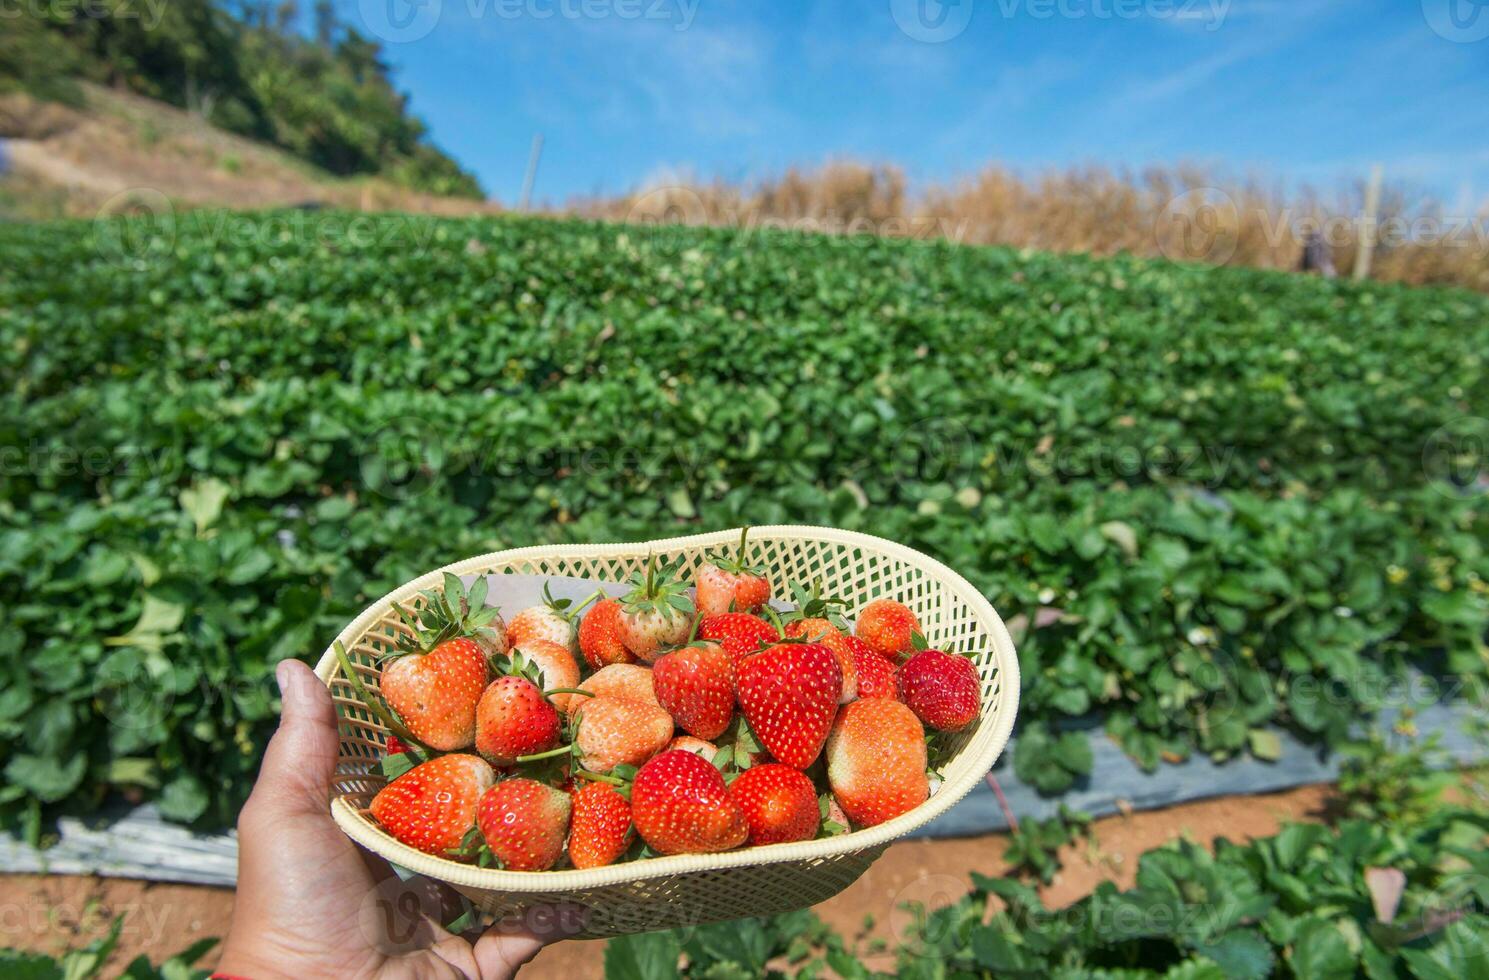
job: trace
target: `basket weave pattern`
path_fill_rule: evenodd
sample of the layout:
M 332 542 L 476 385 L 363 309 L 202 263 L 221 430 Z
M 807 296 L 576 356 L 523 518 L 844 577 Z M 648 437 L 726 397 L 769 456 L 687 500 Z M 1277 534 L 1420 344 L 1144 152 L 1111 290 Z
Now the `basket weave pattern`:
M 536 905 L 570 903 L 588 908 L 584 937 L 595 938 L 789 911 L 822 902 L 854 882 L 890 842 L 948 810 L 981 780 L 1006 746 L 1018 702 L 1018 667 L 1013 644 L 1003 624 L 986 599 L 961 576 L 917 551 L 868 535 L 819 527 L 776 526 L 751 529 L 747 560 L 765 567 L 772 583 L 822 581 L 825 593 L 843 597 L 851 614 L 873 598 L 896 598 L 914 610 L 931 645 L 969 653 L 977 666 L 983 689 L 979 722 L 955 736 L 942 785 L 923 805 L 884 824 L 831 838 L 742 849 L 721 854 L 660 857 L 588 870 L 516 872 L 480 868 L 424 854 L 397 842 L 374 822 L 366 809 L 385 781 L 375 766 L 385 750 L 386 730 L 365 708 L 329 648 L 316 669 L 329 687 L 341 718 L 340 758 L 331 803 L 334 819 L 356 842 L 394 863 L 453 886 L 484 911 L 499 916 L 517 915 Z M 738 529 L 636 544 L 544 546 L 493 553 L 459 562 L 415 579 L 369 607 L 338 636 L 368 688 L 377 693 L 377 657 L 391 650 L 407 629 L 392 612 L 392 602 L 413 608 L 419 590 L 439 587 L 443 574 L 572 577 L 617 583 L 644 569 L 648 557 L 677 562 L 690 574 L 704 559 L 724 554 L 738 541 Z

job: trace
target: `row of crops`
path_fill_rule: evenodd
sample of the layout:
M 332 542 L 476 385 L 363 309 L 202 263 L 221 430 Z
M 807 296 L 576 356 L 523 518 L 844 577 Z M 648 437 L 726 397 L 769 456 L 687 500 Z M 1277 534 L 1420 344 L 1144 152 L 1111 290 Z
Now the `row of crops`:
M 882 534 L 938 556 L 974 580 L 1024 632 L 1021 774 L 1056 793 L 1090 764 L 1056 729 L 1063 719 L 1102 711 L 1108 730 L 1138 761 L 1274 752 L 1268 724 L 1336 744 L 1360 713 L 1396 698 L 1410 664 L 1470 697 L 1489 674 L 1489 525 L 1479 472 L 1489 399 L 1489 297 L 1120 259 L 1097 261 L 931 243 L 568 222 L 201 213 L 158 222 L 0 227 L 0 739 L 0 816 L 35 833 L 59 806 L 88 808 L 113 791 L 156 800 L 169 818 L 222 827 L 235 817 L 276 712 L 269 665 L 285 657 L 314 658 L 353 612 L 414 574 L 470 554 L 536 542 L 634 539 L 749 523 L 825 523 Z

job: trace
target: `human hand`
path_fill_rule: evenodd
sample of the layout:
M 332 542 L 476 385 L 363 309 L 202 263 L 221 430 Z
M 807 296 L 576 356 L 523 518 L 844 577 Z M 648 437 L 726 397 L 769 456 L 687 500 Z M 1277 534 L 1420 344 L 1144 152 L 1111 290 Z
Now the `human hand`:
M 577 926 L 556 910 L 537 910 L 522 924 L 499 923 L 471 942 L 440 927 L 449 893 L 423 878 L 402 883 L 382 861 L 356 847 L 329 814 L 328 801 L 339 750 L 336 714 L 327 688 L 302 662 L 284 661 L 276 672 L 283 704 L 279 729 L 269 743 L 257 781 L 238 819 L 239 863 L 236 905 L 218 973 L 259 980 L 332 976 L 391 978 L 468 978 L 507 980 L 545 944 Z

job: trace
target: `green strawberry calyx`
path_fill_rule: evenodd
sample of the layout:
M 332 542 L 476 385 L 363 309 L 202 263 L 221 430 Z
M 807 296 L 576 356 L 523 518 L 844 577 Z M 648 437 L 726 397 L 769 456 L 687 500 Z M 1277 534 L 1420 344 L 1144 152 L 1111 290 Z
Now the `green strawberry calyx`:
M 846 600 L 833 596 L 824 595 L 822 589 L 822 578 L 814 578 L 810 591 L 799 584 L 793 583 L 791 590 L 797 608 L 788 615 L 791 621 L 818 618 L 826 619 L 839 630 L 847 631 L 848 627 L 846 620 L 840 611 L 847 606 Z
M 750 528 L 747 526 L 741 529 L 739 543 L 736 553 L 731 557 L 726 557 L 712 560 L 712 564 L 721 570 L 731 574 L 752 576 L 761 578 L 765 577 L 765 570 L 763 566 L 751 564 L 746 561 L 747 538 Z
M 687 585 L 682 580 L 674 566 L 657 569 L 655 555 L 648 555 L 646 573 L 637 572 L 631 578 L 632 590 L 619 600 L 626 613 L 635 614 L 657 613 L 670 620 L 676 616 L 693 617 L 697 609 L 687 594 Z
M 496 631 L 491 624 L 499 619 L 499 607 L 486 605 L 488 582 L 484 576 L 478 576 L 468 592 L 458 576 L 446 572 L 442 589 L 423 590 L 420 594 L 425 600 L 425 605 L 414 613 L 394 602 L 393 610 L 412 634 L 400 637 L 394 657 L 429 652 L 443 643 L 455 638 L 496 639 Z

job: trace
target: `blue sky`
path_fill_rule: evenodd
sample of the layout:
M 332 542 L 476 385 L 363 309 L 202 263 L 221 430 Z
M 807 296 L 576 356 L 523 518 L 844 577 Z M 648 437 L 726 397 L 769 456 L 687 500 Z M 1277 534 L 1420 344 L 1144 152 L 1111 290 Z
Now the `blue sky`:
M 622 192 L 678 172 L 743 180 L 840 156 L 898 163 L 918 183 L 954 178 L 996 161 L 1027 172 L 1069 164 L 1129 166 L 1188 160 L 1324 187 L 1360 175 L 1373 160 L 1385 163 L 1388 177 L 1411 182 L 1462 209 L 1489 199 L 1489 36 L 1489 4 L 1482 0 L 944 0 L 377 0 L 341 0 L 344 19 L 384 41 L 398 80 L 440 144 L 479 176 L 489 193 L 507 204 L 517 199 L 534 132 L 546 138 L 533 198 L 559 203 L 575 194 Z

